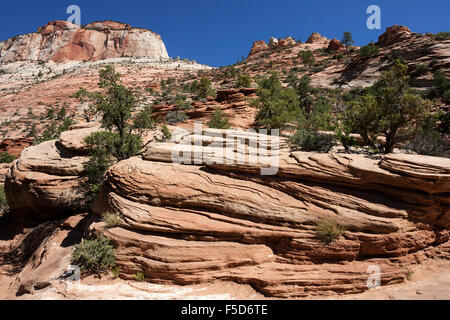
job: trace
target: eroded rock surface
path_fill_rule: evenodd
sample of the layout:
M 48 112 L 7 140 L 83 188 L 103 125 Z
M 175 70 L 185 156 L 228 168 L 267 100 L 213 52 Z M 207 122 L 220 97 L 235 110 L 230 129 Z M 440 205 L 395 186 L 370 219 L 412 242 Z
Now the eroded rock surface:
M 129 25 L 110 21 L 92 23 L 80 28 L 74 24 L 63 21 L 53 21 L 40 28 L 34 33 L 22 35 L 0 42 L 0 63 L 24 60 L 64 62 L 71 61 L 93 61 L 121 57 L 146 57 L 168 59 L 168 53 L 160 36 L 152 31 L 138 28 L 133 28 Z
M 104 232 L 117 247 L 117 260 L 123 278 L 130 279 L 138 272 L 143 272 L 149 281 L 171 284 L 192 284 L 220 280 L 249 284 L 264 295 L 274 297 L 293 297 L 362 292 L 367 290 L 368 267 L 375 265 L 381 268 L 381 285 L 403 282 L 407 273 L 404 266 L 438 256 L 448 257 L 450 214 L 448 196 L 450 190 L 449 159 L 394 154 L 380 159 L 361 154 L 330 153 L 322 154 L 299 152 L 291 153 L 280 145 L 280 167 L 276 176 L 260 176 L 261 163 L 249 163 L 248 158 L 231 157 L 220 153 L 220 144 L 226 143 L 225 131 L 215 130 L 216 136 L 211 140 L 212 133 L 207 130 L 201 138 L 188 134 L 179 139 L 179 143 L 201 141 L 199 148 L 206 156 L 193 165 L 171 163 L 172 151 L 189 150 L 189 143 L 177 150 L 176 143 L 155 144 L 141 157 L 136 157 L 118 163 L 109 170 L 106 183 L 92 209 L 98 216 L 110 211 L 122 214 L 123 222 L 120 228 L 107 229 L 101 222 L 91 225 L 92 233 Z M 324 244 L 317 236 L 315 224 L 325 219 L 333 219 L 346 228 L 344 235 L 333 244 Z M 255 133 L 242 140 L 235 139 L 237 144 L 245 144 L 244 155 L 251 151 L 251 141 L 260 138 Z

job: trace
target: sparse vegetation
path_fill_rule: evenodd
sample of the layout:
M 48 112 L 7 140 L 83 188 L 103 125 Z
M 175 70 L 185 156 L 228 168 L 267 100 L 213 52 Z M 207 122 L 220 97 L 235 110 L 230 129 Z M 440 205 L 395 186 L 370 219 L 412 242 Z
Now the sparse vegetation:
M 235 88 L 249 88 L 251 85 L 252 78 L 250 76 L 246 75 L 240 75 L 236 83 Z
M 106 272 L 115 267 L 115 249 L 110 243 L 110 241 L 104 235 L 100 234 L 98 238 L 94 240 L 84 240 L 81 244 L 76 245 L 72 254 L 71 264 L 80 266 L 81 271 L 89 273 L 95 273 L 97 274 Z
M 145 277 L 143 273 L 139 272 L 137 272 L 134 276 L 135 280 L 141 282 L 143 282 L 145 279 Z
M 100 115 L 100 122 L 106 131 L 96 132 L 85 138 L 85 142 L 89 149 L 89 160 L 84 164 L 86 180 L 82 187 L 86 195 L 87 202 L 91 202 L 98 192 L 103 182 L 105 172 L 112 163 L 129 158 L 137 154 L 142 149 L 142 142 L 140 136 L 132 131 L 138 128 L 149 125 L 150 121 L 144 118 L 148 115 L 149 109 L 144 110 L 144 114 L 140 113 L 137 118 L 132 118 L 131 111 L 137 102 L 131 89 L 127 88 L 120 83 L 120 74 L 116 73 L 115 68 L 110 64 L 99 70 L 99 87 L 104 90 L 104 93 L 91 93 L 81 87 L 75 96 L 81 99 L 86 99 L 91 101 L 95 111 Z
M 319 221 L 316 227 L 316 233 L 319 239 L 324 243 L 329 245 L 330 244 L 341 238 L 345 231 L 345 229 L 334 220 L 328 219 L 320 221 Z
M 447 32 L 438 32 L 437 34 L 433 35 L 434 39 L 438 41 L 442 41 L 445 40 L 450 39 L 450 31 L 445 31 Z
M 378 46 L 371 42 L 371 43 L 367 45 L 360 48 L 358 52 L 359 56 L 364 59 L 371 57 L 377 54 L 378 54 L 379 49 Z
M 3 186 L 0 186 L 0 215 L 7 211 L 8 211 L 9 207 L 8 208 L 8 203 L 6 197 L 5 191 Z
M 345 32 L 344 32 L 342 40 L 342 42 L 345 46 L 348 51 L 349 46 L 353 44 L 354 43 L 351 32 L 347 32 L 349 31 Z
M 209 128 L 224 129 L 229 129 L 230 127 L 228 118 L 226 118 L 225 114 L 219 107 L 214 113 L 211 119 L 207 124 Z
M 316 64 L 316 61 L 313 52 L 308 50 L 303 50 L 305 51 L 301 51 L 298 55 L 299 59 L 300 57 L 303 63 L 308 69 L 315 64 Z
M 9 163 L 13 162 L 16 158 L 8 153 L 9 152 L 4 152 L 0 154 L 0 163 Z
M 102 215 L 102 220 L 106 225 L 109 228 L 114 228 L 119 226 L 122 224 L 123 220 L 120 214 L 115 212 L 107 212 Z
M 185 122 L 188 118 L 185 113 L 174 111 L 176 112 L 171 112 L 166 115 L 165 120 L 166 123 L 171 125 L 176 124 L 181 122 Z
M 169 140 L 172 138 L 172 135 L 170 131 L 166 125 L 163 125 L 161 131 L 163 134 L 163 139 L 164 141 Z

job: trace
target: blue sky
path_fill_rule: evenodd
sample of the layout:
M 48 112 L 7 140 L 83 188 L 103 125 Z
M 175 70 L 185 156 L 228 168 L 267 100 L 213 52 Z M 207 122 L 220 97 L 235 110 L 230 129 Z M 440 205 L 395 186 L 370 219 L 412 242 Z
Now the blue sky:
M 66 8 L 73 3 L 81 7 L 82 15 L 82 24 L 100 20 L 115 20 L 150 29 L 160 34 L 164 40 L 170 56 L 193 59 L 201 63 L 216 66 L 233 64 L 242 56 L 247 56 L 253 42 L 257 40 L 268 40 L 271 36 L 278 37 L 291 36 L 305 41 L 312 32 L 318 32 L 327 37 L 341 39 L 343 31 L 351 31 L 357 45 L 363 45 L 376 40 L 386 27 L 396 24 L 407 25 L 414 32 L 434 32 L 450 30 L 450 0 L 409 1 L 399 0 L 344 0 L 340 1 L 322 0 L 280 0 L 276 1 L 254 0 L 128 0 L 115 1 L 94 0 L 42 0 L 38 1 L 20 0 L 12 1 L 0 0 L 0 41 L 16 35 L 32 32 L 50 20 L 67 20 Z M 382 15 L 381 30 L 369 30 L 366 26 L 366 21 L 369 16 L 366 12 L 367 7 L 373 4 L 380 6 Z

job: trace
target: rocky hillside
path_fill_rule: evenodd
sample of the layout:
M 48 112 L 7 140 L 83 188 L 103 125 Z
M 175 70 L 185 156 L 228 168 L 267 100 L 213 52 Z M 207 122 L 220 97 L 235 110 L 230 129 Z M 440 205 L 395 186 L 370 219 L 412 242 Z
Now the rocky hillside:
M 388 69 L 394 59 L 398 58 L 403 59 L 408 66 L 413 75 L 412 85 L 419 89 L 429 88 L 432 83 L 432 74 L 438 70 L 450 76 L 450 39 L 437 41 L 435 36 L 431 34 L 420 34 L 412 32 L 408 27 L 395 25 L 386 29 L 385 33 L 381 35 L 375 45 L 379 48 L 378 52 L 363 58 L 357 51 L 358 47 L 348 51 L 338 39 L 330 40 L 314 32 L 305 43 L 298 43 L 290 37 L 280 40 L 272 38 L 268 44 L 264 41 L 256 41 L 253 45 L 248 58 L 235 66 L 239 71 L 253 76 L 265 72 L 270 69 L 279 71 L 282 75 L 287 76 L 290 71 L 294 70 L 304 74 L 309 73 L 315 86 L 325 88 L 336 88 L 351 89 L 359 86 L 364 87 L 371 85 L 378 79 L 382 71 Z M 317 61 L 316 65 L 310 69 L 305 68 L 298 54 L 304 50 L 312 51 Z M 428 66 L 421 72 L 415 72 L 419 65 Z
M 119 57 L 143 57 L 167 59 L 168 55 L 164 43 L 159 35 L 150 30 L 134 28 L 127 24 L 109 21 L 91 23 L 80 28 L 76 25 L 63 21 L 52 21 L 40 28 L 34 33 L 18 36 L 0 43 L 0 63 L 12 62 L 21 60 L 65 62 L 72 61 L 94 61 Z

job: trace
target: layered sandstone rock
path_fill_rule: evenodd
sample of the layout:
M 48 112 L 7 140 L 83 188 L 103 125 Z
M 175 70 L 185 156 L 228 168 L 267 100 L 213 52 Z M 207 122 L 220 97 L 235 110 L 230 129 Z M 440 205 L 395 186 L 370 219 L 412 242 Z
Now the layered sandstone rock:
M 306 43 L 311 44 L 319 43 L 322 44 L 328 44 L 329 40 L 325 37 L 316 32 L 315 32 L 313 33 L 312 33 L 306 42 Z
M 124 57 L 147 57 L 159 59 L 167 59 L 168 55 L 164 44 L 158 34 L 146 29 L 131 28 L 129 25 L 110 21 L 92 23 L 80 28 L 73 24 L 63 21 L 53 21 L 40 28 L 37 33 L 25 34 L 0 42 L 0 63 L 22 60 L 65 62 L 70 61 L 95 61 L 109 58 Z
M 331 51 L 345 51 L 345 47 L 340 41 L 336 39 L 332 39 L 329 43 L 329 44 L 327 49 Z
M 250 52 L 249 55 L 250 56 L 254 55 L 255 54 L 269 49 L 269 47 L 265 41 L 263 40 L 259 40 L 261 41 L 256 41 L 254 42 Z
M 28 147 L 33 143 L 33 139 L 29 138 L 20 138 L 18 139 L 4 139 L 0 144 L 0 153 L 6 152 L 11 155 L 15 157 L 18 157 L 24 149 Z
M 18 215 L 37 220 L 49 220 L 75 212 L 81 208 L 84 202 L 83 195 L 80 189 L 81 175 L 84 169 L 83 164 L 87 158 L 67 150 L 55 140 L 25 149 L 19 159 L 14 162 L 7 172 L 5 186 L 6 197 L 11 211 Z
M 116 212 L 124 218 L 121 227 L 109 229 L 101 222 L 91 226 L 92 233 L 104 232 L 117 247 L 117 261 L 123 278 L 131 279 L 136 272 L 143 272 L 148 280 L 164 283 L 188 284 L 222 280 L 249 284 L 267 296 L 278 297 L 294 297 L 321 294 L 362 292 L 367 289 L 368 267 L 375 265 L 381 269 L 381 284 L 402 282 L 407 274 L 403 265 L 426 259 L 448 251 L 444 248 L 449 239 L 450 216 L 449 203 L 446 196 L 450 190 L 450 164 L 448 159 L 407 155 L 392 155 L 377 159 L 363 155 L 342 153 L 320 154 L 300 152 L 290 153 L 282 140 L 261 135 L 208 129 L 200 137 L 187 133 L 176 139 L 178 143 L 153 144 L 142 157 L 137 157 L 120 162 L 109 170 L 106 183 L 92 209 L 96 213 Z M 315 225 L 326 218 L 338 221 L 346 230 L 342 238 L 328 246 L 317 238 Z M 274 176 L 260 176 L 260 169 L 268 165 L 263 161 L 254 161 L 249 157 L 258 147 L 271 144 L 270 154 L 275 155 L 279 149 L 279 169 Z M 173 163 L 174 156 L 184 151 L 184 164 Z M 223 146 L 234 144 L 236 151 L 231 153 L 224 152 Z
M 410 38 L 412 34 L 411 30 L 408 27 L 404 26 L 395 25 L 387 28 L 385 33 L 380 36 L 378 41 L 378 45 L 383 46 L 388 46 L 406 39 Z

